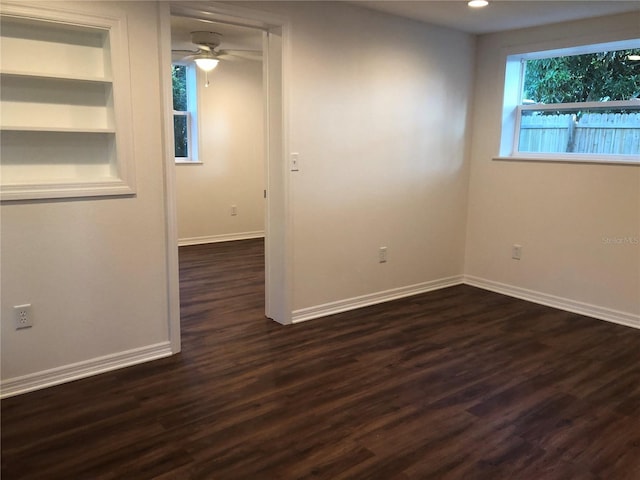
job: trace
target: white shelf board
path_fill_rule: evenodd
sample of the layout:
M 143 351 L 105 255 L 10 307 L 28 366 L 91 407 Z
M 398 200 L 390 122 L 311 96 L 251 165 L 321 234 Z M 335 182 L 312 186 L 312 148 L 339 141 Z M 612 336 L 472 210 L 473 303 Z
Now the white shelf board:
M 115 133 L 115 129 L 111 128 L 85 128 L 63 127 L 35 126 L 20 126 L 0 125 L 0 131 L 12 131 L 35 132 L 52 132 L 75 133 L 103 133 L 108 134 Z
M 134 188 L 121 180 L 106 179 L 95 182 L 71 183 L 16 185 L 0 185 L 0 201 L 6 201 L 48 199 L 65 198 L 75 198 L 102 196 L 135 195 L 135 188 Z
M 113 83 L 110 77 L 87 76 L 70 74 L 57 74 L 42 72 L 32 72 L 13 70 L 8 70 L 4 69 L 0 71 L 0 75 L 10 77 L 16 77 L 31 78 L 47 80 L 62 80 L 74 82 L 85 82 L 107 84 Z

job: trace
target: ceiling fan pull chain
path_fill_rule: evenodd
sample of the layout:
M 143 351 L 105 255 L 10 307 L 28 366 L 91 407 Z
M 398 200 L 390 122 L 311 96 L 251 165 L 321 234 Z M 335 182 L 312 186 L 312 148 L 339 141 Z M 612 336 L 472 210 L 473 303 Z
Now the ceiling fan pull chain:
M 205 71 L 205 87 L 208 87 L 210 83 L 208 77 L 208 73 L 209 72 Z

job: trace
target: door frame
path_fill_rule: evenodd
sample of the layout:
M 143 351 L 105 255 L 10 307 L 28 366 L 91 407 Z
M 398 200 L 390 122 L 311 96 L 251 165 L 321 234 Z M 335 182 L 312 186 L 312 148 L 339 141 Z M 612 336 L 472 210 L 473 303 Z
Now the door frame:
M 290 64 L 290 22 L 282 16 L 231 5 L 207 2 L 162 2 L 159 10 L 160 74 L 163 99 L 163 126 L 165 195 L 167 283 L 169 337 L 172 353 L 178 353 L 181 349 L 177 216 L 176 211 L 176 188 L 173 146 L 172 101 L 171 77 L 165 71 L 166 66 L 171 64 L 171 15 L 185 16 L 259 29 L 263 31 L 263 75 L 265 138 L 264 144 L 265 158 L 266 207 L 265 212 L 265 316 L 281 324 L 292 324 L 291 292 L 292 282 L 292 255 L 291 218 L 289 204 L 289 178 L 286 160 L 289 156 L 288 91 Z

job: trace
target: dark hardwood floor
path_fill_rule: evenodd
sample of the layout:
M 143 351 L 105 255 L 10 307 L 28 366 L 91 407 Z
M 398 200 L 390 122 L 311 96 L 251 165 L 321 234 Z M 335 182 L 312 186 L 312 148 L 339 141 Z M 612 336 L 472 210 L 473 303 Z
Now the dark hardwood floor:
M 458 286 L 297 325 L 279 326 L 263 317 L 263 247 L 261 239 L 180 249 L 183 330 L 183 352 L 176 356 L 12 398 L 2 401 L 2 480 L 21 479 L 383 479 L 640 480 L 640 331 L 463 286 Z

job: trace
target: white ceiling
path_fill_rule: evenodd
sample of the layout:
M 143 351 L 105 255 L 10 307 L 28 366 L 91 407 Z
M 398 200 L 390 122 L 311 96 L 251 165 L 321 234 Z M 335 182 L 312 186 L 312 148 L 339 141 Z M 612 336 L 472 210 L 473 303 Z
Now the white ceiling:
M 634 12 L 638 17 L 639 33 L 640 37 L 640 1 L 603 1 L 599 0 L 589 1 L 580 0 L 572 1 L 540 0 L 536 1 L 526 0 L 491 0 L 487 7 L 476 9 L 468 7 L 466 0 L 409 1 L 401 0 L 387 0 L 383 1 L 367 0 L 352 0 L 351 3 L 364 7 L 413 19 L 456 29 L 475 34 L 487 33 L 588 18 L 620 13 Z
M 640 1 L 594 0 L 571 0 L 567 1 L 549 0 L 490 0 L 489 6 L 479 9 L 474 9 L 467 6 L 467 0 L 352 0 L 347 3 L 425 22 L 443 26 L 475 34 L 487 33 L 615 14 L 631 12 L 638 17 L 639 33 L 640 37 Z M 171 19 L 172 41 L 172 49 L 195 49 L 190 40 L 190 32 L 199 30 L 214 31 L 223 34 L 221 49 L 226 50 L 234 49 L 255 50 L 260 51 L 262 47 L 262 34 L 260 30 L 204 20 L 174 16 Z

